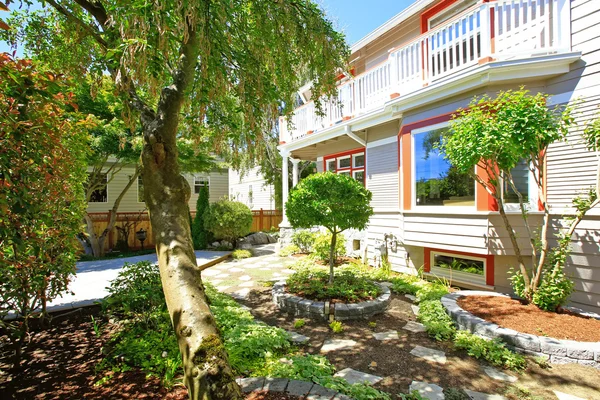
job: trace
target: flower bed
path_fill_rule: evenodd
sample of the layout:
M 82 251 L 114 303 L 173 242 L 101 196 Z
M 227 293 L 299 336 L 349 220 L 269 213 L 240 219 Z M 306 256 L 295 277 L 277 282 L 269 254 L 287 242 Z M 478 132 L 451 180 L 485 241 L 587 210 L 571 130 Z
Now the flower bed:
M 558 339 L 526 333 L 503 327 L 476 316 L 462 308 L 459 303 L 459 299 L 464 296 L 500 296 L 509 298 L 509 296 L 498 293 L 478 291 L 460 291 L 443 296 L 441 300 L 446 310 L 461 329 L 489 338 L 500 338 L 515 350 L 531 355 L 547 357 L 551 363 L 575 363 L 600 368 L 600 342 L 584 342 Z

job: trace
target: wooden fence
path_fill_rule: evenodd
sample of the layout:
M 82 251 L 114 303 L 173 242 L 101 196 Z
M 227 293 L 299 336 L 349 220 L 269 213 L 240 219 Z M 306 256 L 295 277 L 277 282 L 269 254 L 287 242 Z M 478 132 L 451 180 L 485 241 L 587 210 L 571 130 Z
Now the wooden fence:
M 105 243 L 105 250 L 115 249 L 119 239 L 125 240 L 126 237 L 128 247 L 132 250 L 141 249 L 141 243 L 136 237 L 136 232 L 143 228 L 147 233 L 143 248 L 152 248 L 154 244 L 152 229 L 147 212 L 123 212 L 117 214 L 115 226 L 108 235 L 108 239 Z M 278 227 L 282 220 L 283 216 L 281 211 L 277 210 L 261 210 L 252 211 L 253 219 L 251 232 L 263 231 Z M 109 213 L 88 213 L 93 220 L 95 234 L 100 234 L 106 229 L 109 219 Z M 195 211 L 191 211 L 192 219 L 195 215 Z

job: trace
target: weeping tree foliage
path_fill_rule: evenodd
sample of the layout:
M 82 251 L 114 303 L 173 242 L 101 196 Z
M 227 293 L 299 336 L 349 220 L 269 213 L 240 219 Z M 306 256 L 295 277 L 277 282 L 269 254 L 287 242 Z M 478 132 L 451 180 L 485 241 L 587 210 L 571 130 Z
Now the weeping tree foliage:
M 527 299 L 544 308 L 554 308 L 566 299 L 572 290 L 572 284 L 564 274 L 563 270 L 572 234 L 577 224 L 595 201 L 595 196 L 592 192 L 587 200 L 579 198 L 574 201 L 579 215 L 565 234 L 559 235 L 559 246 L 549 250 L 548 234 L 550 221 L 550 212 L 543 184 L 545 177 L 545 164 L 548 147 L 551 143 L 565 139 L 569 128 L 574 122 L 571 108 L 548 108 L 546 94 L 531 95 L 527 90 L 522 90 L 501 92 L 493 99 L 486 96 L 472 101 L 469 108 L 458 111 L 454 117 L 449 134 L 443 140 L 442 147 L 448 160 L 461 172 L 468 173 L 497 201 L 500 214 L 507 230 L 519 264 L 518 273 L 513 279 L 515 291 Z M 540 207 L 543 212 L 543 222 L 540 230 L 531 226 L 528 217 L 528 208 L 513 179 L 512 171 L 522 160 L 527 164 L 538 190 Z M 511 223 L 504 209 L 503 187 L 506 182 L 518 198 L 522 218 L 526 228 L 533 266 L 527 269 L 523 252 Z
M 373 194 L 351 176 L 326 172 L 309 176 L 300 182 L 291 192 L 286 205 L 286 214 L 293 228 L 311 228 L 315 226 L 323 226 L 331 233 L 330 254 L 329 258 L 330 272 L 329 282 L 333 284 L 334 274 L 336 241 L 338 234 L 348 229 L 364 230 L 374 209 L 369 205 Z
M 334 94 L 337 71 L 344 66 L 348 51 L 343 36 L 335 31 L 320 9 L 311 0 L 190 0 L 186 1 L 112 0 L 46 0 L 41 12 L 16 14 L 8 24 L 20 30 L 9 32 L 12 40 L 22 40 L 32 55 L 70 74 L 88 74 L 97 77 L 108 71 L 124 103 L 123 119 L 127 124 L 139 126 L 142 135 L 141 174 L 145 189 L 145 201 L 150 214 L 165 297 L 183 358 L 184 378 L 190 398 L 237 399 L 241 397 L 204 295 L 191 239 L 187 201 L 190 196 L 190 187 L 180 173 L 177 142 L 187 139 L 199 143 L 209 143 L 214 152 L 226 147 L 255 156 L 254 144 L 262 139 L 263 132 L 269 132 L 281 109 L 286 113 L 292 112 L 297 89 L 304 83 L 296 72 L 302 70 L 313 84 L 315 98 Z

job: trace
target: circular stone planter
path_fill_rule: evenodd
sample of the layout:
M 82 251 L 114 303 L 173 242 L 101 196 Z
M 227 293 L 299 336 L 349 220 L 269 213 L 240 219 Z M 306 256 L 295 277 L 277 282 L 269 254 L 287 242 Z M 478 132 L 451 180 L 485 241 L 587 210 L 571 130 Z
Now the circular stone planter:
M 273 302 L 283 311 L 296 316 L 318 319 L 327 321 L 331 318 L 342 321 L 344 320 L 363 319 L 369 318 L 374 315 L 382 313 L 386 310 L 390 302 L 391 293 L 389 288 L 380 284 L 374 283 L 382 290 L 382 294 L 373 300 L 357 303 L 336 303 L 332 304 L 328 301 L 314 301 L 302 298 L 286 292 L 285 291 L 285 282 L 278 282 L 273 286 L 272 293 Z
M 293 380 L 282 378 L 271 378 L 258 377 L 254 378 L 240 378 L 236 380 L 244 393 L 249 393 L 264 390 L 270 392 L 283 393 L 304 398 L 324 400 L 352 400 L 351 398 L 335 391 L 313 383 L 305 381 Z
M 441 301 L 448 313 L 461 330 L 467 330 L 473 333 L 490 339 L 499 338 L 503 341 L 513 350 L 530 355 L 546 357 L 552 363 L 560 364 L 575 363 L 594 367 L 600 369 L 600 342 L 582 342 L 558 339 L 524 333 L 503 327 L 478 317 L 463 309 L 458 305 L 457 300 L 463 296 L 491 296 L 512 297 L 501 293 L 481 291 L 459 291 L 444 296 Z

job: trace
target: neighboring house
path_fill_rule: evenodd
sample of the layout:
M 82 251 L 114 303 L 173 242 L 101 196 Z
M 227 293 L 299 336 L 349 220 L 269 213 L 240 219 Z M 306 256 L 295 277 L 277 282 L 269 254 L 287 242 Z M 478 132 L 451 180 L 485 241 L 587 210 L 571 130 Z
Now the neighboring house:
M 191 196 L 188 203 L 191 211 L 195 211 L 199 191 L 202 186 L 207 185 L 209 189 L 210 202 L 214 202 L 227 196 L 228 192 L 229 178 L 227 170 L 217 170 L 206 173 L 183 174 L 191 187 Z M 129 179 L 135 172 L 134 166 L 125 166 L 116 173 L 103 190 L 99 190 L 94 193 L 87 209 L 88 213 L 104 213 L 109 211 L 113 205 L 115 200 L 126 186 Z M 133 213 L 143 211 L 147 209 L 143 199 L 143 183 L 140 177 L 138 181 L 132 185 L 124 196 L 118 208 L 118 213 Z
M 259 166 L 246 171 L 243 172 L 232 169 L 229 170 L 229 195 L 230 199 L 244 203 L 252 210 L 275 210 L 274 191 L 273 185 L 268 185 L 260 173 Z
M 349 250 L 359 249 L 372 260 L 386 249 L 394 270 L 413 273 L 422 267 L 427 275 L 449 276 L 438 264 L 461 261 L 469 263 L 478 273 L 453 274 L 453 283 L 465 287 L 510 292 L 507 270 L 517 265 L 513 250 L 493 199 L 473 181 L 454 173 L 441 154 L 428 151 L 427 143 L 446 129 L 452 114 L 459 108 L 467 106 L 474 96 L 488 94 L 493 97 L 499 90 L 517 89 L 522 85 L 534 93 L 539 91 L 551 94 L 552 105 L 569 103 L 582 98 L 577 121 L 581 125 L 596 115 L 600 101 L 600 16 L 596 0 L 419 0 L 352 46 L 350 60 L 353 75 L 348 74 L 340 82 L 338 97 L 342 106 L 327 104 L 324 117 L 317 117 L 308 84 L 299 95 L 306 102 L 291 115 L 294 129 L 289 129 L 285 120 L 280 120 L 280 151 L 284 159 L 284 175 L 288 175 L 286 159 L 317 161 L 318 170 L 347 174 L 362 182 L 373 194 L 372 203 L 375 213 L 365 231 L 346 234 Z M 572 198 L 595 183 L 596 155 L 584 149 L 578 128 L 571 132 L 568 143 L 553 144 L 548 152 L 546 190 L 553 214 L 557 217 L 568 211 Z M 576 231 L 567 270 L 576 282 L 571 304 L 600 312 L 600 209 L 591 211 Z M 528 194 L 532 219 L 538 218 L 536 191 L 531 189 L 529 174 L 524 165 L 517 169 L 520 187 Z M 507 204 L 517 230 L 520 216 L 514 204 Z M 287 179 L 283 179 L 284 200 L 289 192 Z M 284 234 L 289 225 L 285 220 L 281 226 Z

